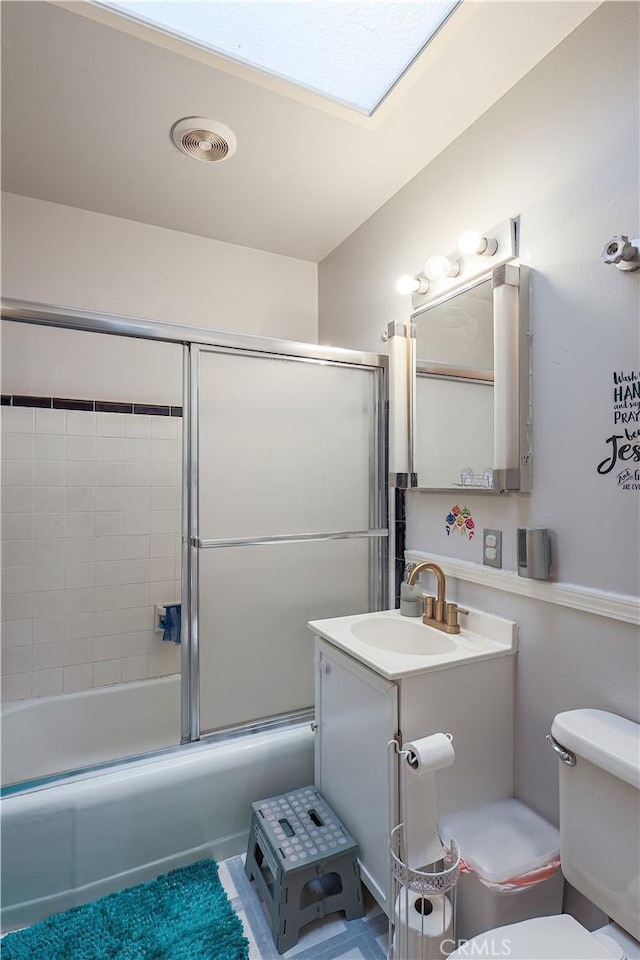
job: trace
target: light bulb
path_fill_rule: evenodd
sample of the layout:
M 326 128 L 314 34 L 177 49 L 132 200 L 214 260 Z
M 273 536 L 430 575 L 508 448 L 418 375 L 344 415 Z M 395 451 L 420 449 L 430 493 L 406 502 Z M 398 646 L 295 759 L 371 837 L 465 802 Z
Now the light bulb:
M 495 238 L 483 236 L 476 231 L 466 231 L 460 238 L 458 242 L 458 249 L 465 255 L 485 255 L 490 256 L 496 253 L 498 243 Z
M 408 295 L 414 293 L 419 293 L 423 294 L 427 292 L 429 288 L 429 285 L 427 280 L 423 278 L 419 278 L 408 275 L 402 275 L 397 282 L 397 291 L 403 295 Z
M 443 279 L 447 277 L 457 277 L 460 272 L 460 261 L 439 254 L 428 258 L 424 265 L 424 272 L 430 280 L 435 281 Z

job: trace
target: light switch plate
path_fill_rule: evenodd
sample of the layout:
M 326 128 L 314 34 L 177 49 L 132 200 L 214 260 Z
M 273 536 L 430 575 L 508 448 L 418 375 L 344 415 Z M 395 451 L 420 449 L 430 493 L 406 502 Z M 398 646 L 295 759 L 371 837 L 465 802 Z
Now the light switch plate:
M 502 568 L 502 530 L 483 529 L 483 564 L 499 569 Z

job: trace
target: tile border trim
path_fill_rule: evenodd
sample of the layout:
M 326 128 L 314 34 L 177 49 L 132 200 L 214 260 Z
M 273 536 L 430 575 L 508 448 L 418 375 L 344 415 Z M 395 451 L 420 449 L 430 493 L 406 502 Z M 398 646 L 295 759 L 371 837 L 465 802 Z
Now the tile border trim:
M 6 406 L 90 412 L 120 413 L 124 414 L 175 417 L 182 417 L 183 413 L 182 406 L 105 401 L 70 398 L 60 398 L 23 395 L 3 395 L 1 397 L 1 405 Z

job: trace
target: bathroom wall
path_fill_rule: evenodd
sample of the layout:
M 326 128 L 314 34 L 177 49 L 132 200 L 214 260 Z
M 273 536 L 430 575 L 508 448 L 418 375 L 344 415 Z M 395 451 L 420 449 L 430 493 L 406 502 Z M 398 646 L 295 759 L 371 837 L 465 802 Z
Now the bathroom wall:
M 180 649 L 154 630 L 154 605 L 178 601 L 180 595 L 181 419 L 181 346 L 4 322 L 2 328 L 2 696 L 7 701 L 54 695 L 175 673 L 180 669 Z
M 40 200 L 4 193 L 2 197 L 2 296 L 271 337 L 317 342 L 317 264 Z
M 596 469 L 607 454 L 606 438 L 621 430 L 614 426 L 614 373 L 639 374 L 640 271 L 625 275 L 600 261 L 599 253 L 611 234 L 639 235 L 638 4 L 605 3 L 499 102 L 319 265 L 319 340 L 377 351 L 383 349 L 381 334 L 390 319 L 408 317 L 409 299 L 396 293 L 395 280 L 402 273 L 418 274 L 427 255 L 455 250 L 457 237 L 466 229 L 488 229 L 510 216 L 521 215 L 521 260 L 532 267 L 533 455 L 533 493 L 493 498 L 487 495 L 412 493 L 407 496 L 406 547 L 482 564 L 481 532 L 484 527 L 503 530 L 504 568 L 515 571 L 515 531 L 518 526 L 547 526 L 554 532 L 554 579 L 602 591 L 637 596 L 639 584 L 639 492 Z M 516 794 L 556 822 L 558 807 L 556 760 L 543 742 L 555 712 L 581 706 L 602 707 L 639 721 L 638 680 L 640 669 L 637 626 L 460 581 L 448 587 L 454 598 L 515 618 L 520 624 L 517 688 Z M 445 517 L 456 502 L 471 509 L 477 534 L 473 539 L 446 532 Z

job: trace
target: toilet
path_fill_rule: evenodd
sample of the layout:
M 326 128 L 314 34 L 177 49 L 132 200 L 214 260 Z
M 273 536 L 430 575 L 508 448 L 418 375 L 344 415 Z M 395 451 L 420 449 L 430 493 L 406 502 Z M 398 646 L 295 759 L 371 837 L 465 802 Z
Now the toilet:
M 598 931 L 590 932 L 569 915 L 545 916 L 488 930 L 459 946 L 449 958 L 508 958 L 518 960 L 622 960 L 640 955 L 640 889 L 640 725 L 599 709 L 578 709 L 555 716 L 549 741 L 559 756 L 561 863 L 564 876 L 573 886 L 611 918 L 613 923 Z

